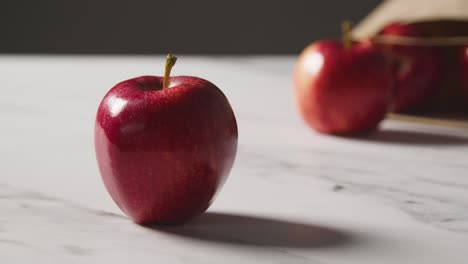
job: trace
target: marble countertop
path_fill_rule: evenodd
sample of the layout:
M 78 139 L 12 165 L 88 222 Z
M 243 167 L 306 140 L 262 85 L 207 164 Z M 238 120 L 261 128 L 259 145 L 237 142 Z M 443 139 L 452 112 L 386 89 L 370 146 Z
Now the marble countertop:
M 221 88 L 232 103 L 239 124 L 239 150 L 231 175 L 218 197 L 205 215 L 182 227 L 147 228 L 136 225 L 126 218 L 112 202 L 101 181 L 94 156 L 93 131 L 95 112 L 99 102 L 108 89 L 121 80 L 146 74 L 161 75 L 164 61 L 162 56 L 131 57 L 41 56 L 4 56 L 0 57 L 0 118 L 1 122 L 0 157 L 0 263 L 285 263 L 349 264 L 422 263 L 468 263 L 468 134 L 463 130 L 391 121 L 384 121 L 380 130 L 364 139 L 339 138 L 317 134 L 304 125 L 295 108 L 290 79 L 295 58 L 287 56 L 271 57 L 204 57 L 180 56 L 173 75 L 196 75 L 210 80 Z

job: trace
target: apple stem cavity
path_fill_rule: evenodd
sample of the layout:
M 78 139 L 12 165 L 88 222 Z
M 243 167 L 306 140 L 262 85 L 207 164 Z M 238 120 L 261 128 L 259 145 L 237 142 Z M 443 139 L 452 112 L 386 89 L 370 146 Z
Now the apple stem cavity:
M 168 54 L 166 57 L 165 69 L 163 81 L 162 89 L 164 89 L 168 88 L 169 84 L 169 79 L 172 68 L 175 64 L 177 60 L 177 57 L 171 54 Z
M 352 40 L 351 31 L 352 23 L 349 21 L 343 21 L 341 25 L 342 33 L 342 37 L 343 45 L 346 49 L 351 47 L 352 45 Z

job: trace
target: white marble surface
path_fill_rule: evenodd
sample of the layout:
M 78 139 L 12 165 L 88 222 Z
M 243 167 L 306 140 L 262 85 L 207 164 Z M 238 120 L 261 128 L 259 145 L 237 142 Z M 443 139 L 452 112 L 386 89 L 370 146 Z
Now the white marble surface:
M 125 217 L 111 201 L 101 182 L 94 156 L 93 141 L 93 120 L 98 103 L 107 90 L 121 80 L 145 74 L 161 75 L 163 57 L 80 57 L 0 56 L 0 122 L 0 263 L 151 263 L 317 263 L 321 264 L 412 263 L 468 263 L 468 136 L 466 131 L 387 121 L 369 139 L 351 139 L 325 136 L 314 133 L 302 123 L 295 109 L 290 80 L 295 57 L 272 57 L 216 58 L 180 56 L 173 75 L 196 75 L 210 80 L 219 86 L 230 100 L 238 118 L 240 141 L 238 156 L 230 177 L 217 199 L 207 213 L 186 226 L 157 229 L 144 228 L 134 224 Z

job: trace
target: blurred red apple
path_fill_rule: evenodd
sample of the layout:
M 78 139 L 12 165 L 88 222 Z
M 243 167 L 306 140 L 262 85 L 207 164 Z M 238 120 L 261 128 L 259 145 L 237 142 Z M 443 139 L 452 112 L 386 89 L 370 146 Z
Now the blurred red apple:
M 461 63 L 462 67 L 461 68 L 461 77 L 462 85 L 466 101 L 467 103 L 468 101 L 468 46 L 466 46 L 462 49 L 462 53 L 461 58 L 462 58 Z
M 332 40 L 326 40 L 311 44 L 301 53 L 298 59 L 293 77 L 297 102 L 303 118 L 309 126 L 320 132 L 335 134 L 353 134 L 365 132 L 374 129 L 385 116 L 390 105 L 392 93 L 392 77 L 391 65 L 385 55 L 369 43 L 352 43 L 348 41 L 341 42 Z
M 222 92 L 213 84 L 201 78 L 184 76 L 169 77 L 170 69 L 175 62 L 175 57 L 168 56 L 165 77 L 144 76 L 124 81 L 116 85 L 105 95 L 98 109 L 95 126 L 95 145 L 98 164 L 105 185 L 112 198 L 121 209 L 138 224 L 175 224 L 182 223 L 204 212 L 209 206 L 215 195 L 226 179 L 235 159 L 238 138 L 236 119 L 228 101 Z
M 434 94 L 440 83 L 442 72 L 441 60 L 439 52 L 435 47 L 421 46 L 416 46 L 397 44 L 380 44 L 379 47 L 388 52 L 395 60 L 395 93 L 393 106 L 393 110 L 397 112 L 415 110 L 424 105 L 430 98 Z M 379 35 L 392 36 L 415 37 L 423 37 L 424 35 L 420 32 L 416 26 L 410 24 L 396 23 L 391 23 L 384 27 Z

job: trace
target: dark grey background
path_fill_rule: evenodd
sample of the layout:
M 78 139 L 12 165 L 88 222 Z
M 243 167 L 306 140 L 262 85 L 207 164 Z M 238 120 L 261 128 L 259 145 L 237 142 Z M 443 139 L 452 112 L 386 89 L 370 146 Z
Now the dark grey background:
M 361 0 L 357 1 L 339 0 L 323 0 L 319 1 L 291 0 L 252 1 L 244 0 L 231 1 L 215 0 L 160 1 L 140 0 L 135 1 L 109 0 L 1 0 L 0 5 L 0 53 L 44 53 L 143 54 L 151 53 L 160 54 L 171 52 L 179 54 L 185 53 L 198 54 L 286 54 L 297 53 L 309 42 L 322 38 L 339 38 L 341 21 L 347 19 L 357 22 L 378 4 L 380 0 Z

